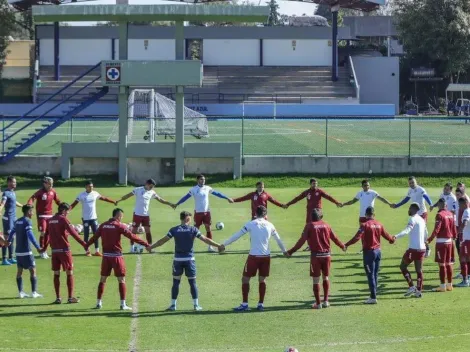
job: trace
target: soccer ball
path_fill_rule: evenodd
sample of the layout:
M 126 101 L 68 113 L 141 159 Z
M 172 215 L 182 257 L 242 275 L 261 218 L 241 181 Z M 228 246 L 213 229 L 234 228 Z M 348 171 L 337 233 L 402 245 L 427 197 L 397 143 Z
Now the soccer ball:
M 299 352 L 296 348 L 292 347 L 287 347 L 285 350 L 285 352 Z
M 139 226 L 137 230 L 138 235 L 139 234 L 143 234 L 144 232 L 145 231 L 143 226 Z
M 219 230 L 223 230 L 224 228 L 224 223 L 222 222 L 217 222 L 216 225 L 216 229 Z
M 78 224 L 74 226 L 75 230 L 79 233 L 82 233 L 83 229 L 83 225 L 79 224 Z

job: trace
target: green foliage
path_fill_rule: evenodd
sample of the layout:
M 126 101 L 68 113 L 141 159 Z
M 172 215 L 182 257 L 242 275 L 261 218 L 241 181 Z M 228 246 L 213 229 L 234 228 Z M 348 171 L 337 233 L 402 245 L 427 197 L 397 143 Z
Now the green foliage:
M 321 16 L 327 19 L 329 23 L 330 22 L 331 22 L 332 15 L 331 10 L 329 5 L 323 4 L 319 4 L 316 9 L 315 14 L 316 15 Z
M 14 29 L 15 25 L 14 23 L 15 19 L 14 13 L 8 4 L 6 0 L 0 0 L 0 79 L 2 73 L 3 65 L 5 61 L 7 53 L 7 47 L 9 43 L 8 37 L 10 36 Z
M 279 5 L 276 0 L 271 0 L 265 4 L 269 5 L 270 11 L 268 19 L 268 26 L 277 26 L 281 24 L 281 15 L 279 12 Z

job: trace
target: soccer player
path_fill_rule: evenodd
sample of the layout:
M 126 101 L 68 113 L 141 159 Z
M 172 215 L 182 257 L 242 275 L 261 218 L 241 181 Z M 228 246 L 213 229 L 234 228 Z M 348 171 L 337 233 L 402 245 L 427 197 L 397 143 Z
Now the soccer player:
M 455 214 L 456 213 L 457 205 L 457 198 L 452 192 L 452 188 L 453 188 L 451 183 L 446 183 L 443 189 L 443 193 L 440 195 L 439 200 L 442 198 L 445 200 L 447 210 Z M 431 211 L 436 207 L 438 206 L 438 202 L 433 205 L 430 208 Z
M 43 182 L 43 187 L 33 194 L 30 198 L 27 203 L 32 205 L 36 200 L 36 211 L 38 231 L 40 232 L 40 240 L 39 242 L 41 247 L 44 247 L 44 239 L 45 233 L 47 229 L 47 223 L 49 219 L 53 217 L 53 201 L 58 205 L 61 203 L 56 192 L 53 188 L 53 179 L 50 177 L 44 177 Z M 45 259 L 49 258 L 46 251 L 43 251 L 40 256 L 41 258 Z
M 12 243 L 16 236 L 17 273 L 16 280 L 19 293 L 19 298 L 24 298 L 28 297 L 37 298 L 43 297 L 37 291 L 37 278 L 34 257 L 31 250 L 30 241 L 39 253 L 41 249 L 34 236 L 32 229 L 32 223 L 31 219 L 33 214 L 33 207 L 27 204 L 22 207 L 23 216 L 15 222 L 9 233 L 8 242 Z M 30 270 L 30 279 L 32 292 L 31 296 L 27 294 L 23 291 L 23 283 L 22 276 L 23 270 Z
M 462 282 L 456 285 L 456 287 L 470 287 L 469 280 L 468 280 L 470 257 L 470 227 L 469 223 L 470 217 L 470 210 L 468 207 L 468 201 L 466 197 L 460 197 L 459 200 L 459 209 L 462 210 L 461 215 L 459 218 L 460 222 L 460 226 L 458 226 L 458 236 L 460 244 L 458 248 L 459 252 L 459 257 L 461 268 L 461 272 L 460 277 L 462 278 Z
M 405 294 L 406 297 L 413 295 L 418 298 L 422 298 L 423 278 L 423 262 L 426 252 L 426 245 L 425 243 L 427 235 L 426 224 L 422 216 L 418 215 L 421 209 L 421 204 L 413 202 L 410 206 L 408 212 L 410 219 L 405 229 L 394 237 L 394 240 L 409 235 L 409 246 L 403 257 L 400 265 L 400 269 L 409 286 L 408 290 Z M 417 286 L 414 285 L 408 267 L 413 261 L 417 275 Z
M 142 240 L 131 232 L 126 224 L 122 223 L 124 212 L 121 208 L 115 208 L 112 213 L 112 218 L 100 225 L 98 229 L 91 239 L 86 243 L 86 247 L 88 247 L 100 238 L 102 238 L 103 250 L 103 255 L 101 267 L 101 276 L 97 291 L 97 302 L 96 309 L 102 309 L 102 298 L 106 282 L 113 270 L 118 282 L 120 298 L 120 310 L 131 310 L 132 308 L 127 306 L 126 301 L 126 286 L 125 279 L 126 269 L 124 259 L 122 254 L 121 237 L 122 235 L 137 243 L 146 247 L 150 246 L 147 242 Z
M 68 303 L 78 303 L 79 299 L 75 298 L 73 294 L 74 288 L 73 265 L 73 260 L 68 237 L 70 235 L 81 245 L 86 249 L 86 244 L 80 237 L 73 226 L 66 217 L 70 209 L 70 205 L 66 203 L 60 203 L 58 209 L 58 213 L 49 219 L 45 235 L 45 245 L 42 251 L 45 251 L 50 243 L 52 251 L 52 270 L 54 273 L 54 285 L 56 296 L 56 300 L 53 304 L 61 304 L 62 302 L 60 292 L 60 273 L 61 267 L 66 273 L 67 277 L 68 299 Z
M 150 246 L 148 250 L 161 246 L 173 238 L 175 242 L 175 254 L 173 262 L 173 284 L 171 292 L 171 304 L 167 310 L 174 311 L 177 309 L 177 300 L 181 278 L 184 272 L 187 277 L 193 302 L 194 311 L 199 311 L 203 308 L 199 305 L 198 296 L 198 289 L 196 283 L 196 265 L 194 255 L 194 240 L 197 238 L 207 244 L 221 249 L 221 245 L 202 235 L 198 229 L 190 224 L 192 214 L 186 211 L 180 213 L 181 224 L 171 228 L 166 236 L 162 238 Z
M 116 202 L 102 195 L 94 190 L 93 182 L 90 180 L 85 183 L 85 191 L 79 194 L 76 199 L 71 205 L 70 209 L 72 210 L 78 203 L 82 203 L 82 221 L 84 228 L 84 241 L 87 242 L 89 238 L 90 228 L 91 228 L 93 235 L 96 233 L 98 226 L 98 218 L 96 210 L 96 201 L 99 200 L 110 203 L 115 204 Z M 95 252 L 94 256 L 102 256 L 99 249 L 99 240 L 94 241 L 95 248 Z M 89 257 L 92 255 L 88 249 L 86 252 L 86 256 Z
M 436 216 L 436 221 L 434 229 L 431 236 L 427 240 L 428 244 L 432 242 L 435 237 L 436 239 L 436 245 L 435 262 L 437 262 L 439 266 L 439 270 L 440 286 L 434 290 L 437 292 L 441 292 L 452 291 L 453 287 L 452 288 L 453 269 L 452 269 L 454 254 L 453 239 L 456 239 L 457 233 L 455 223 L 455 218 L 453 213 L 447 209 L 447 202 L 445 198 L 440 198 L 437 203 L 437 206 L 439 210 Z M 446 276 L 447 278 L 447 286 L 446 283 Z
M 314 209 L 322 209 L 322 198 L 326 199 L 340 207 L 342 204 L 322 190 L 323 189 L 318 188 L 318 181 L 313 178 L 310 181 L 310 188 L 306 190 L 292 200 L 286 204 L 286 208 L 290 206 L 307 197 L 307 202 L 306 223 L 311 222 L 311 215 Z
M 258 206 L 263 206 L 267 208 L 268 202 L 270 202 L 275 205 L 279 207 L 286 208 L 286 205 L 282 204 L 276 200 L 269 194 L 265 191 L 265 187 L 264 182 L 256 182 L 256 191 L 249 193 L 242 197 L 232 199 L 234 203 L 246 201 L 250 200 L 251 204 L 252 220 L 256 219 L 256 210 Z
M 206 231 L 207 238 L 212 239 L 211 222 L 211 215 L 209 203 L 209 195 L 211 194 L 219 198 L 228 200 L 229 203 L 234 203 L 233 199 L 229 198 L 221 193 L 214 190 L 209 186 L 205 184 L 206 180 L 204 175 L 197 175 L 197 185 L 190 189 L 188 193 L 179 200 L 175 205 L 178 206 L 188 200 L 189 198 L 194 197 L 195 202 L 195 206 L 194 217 L 195 227 L 199 229 L 202 224 L 204 224 Z M 214 248 L 209 244 L 208 249 L 209 252 L 215 252 Z
M 2 198 L 0 204 L 0 213 L 2 209 L 4 209 L 3 222 L 3 232 L 7 237 L 14 227 L 14 224 L 16 220 L 16 207 L 23 207 L 16 199 L 16 195 L 15 190 L 17 185 L 16 180 L 13 176 L 7 176 L 7 189 L 3 193 Z M 2 247 L 2 265 L 11 265 L 16 263 L 16 260 L 13 258 L 14 246 L 12 242 L 9 246 Z M 8 260 L 7 257 L 7 248 L 8 250 Z
M 256 219 L 245 224 L 242 229 L 227 239 L 221 247 L 219 251 L 223 252 L 227 246 L 234 242 L 246 234 L 250 232 L 250 248 L 249 255 L 245 264 L 242 279 L 242 304 L 233 311 L 240 312 L 249 311 L 248 299 L 250 287 L 250 279 L 258 274 L 259 288 L 259 299 L 257 307 L 258 311 L 264 311 L 264 300 L 266 292 L 266 279 L 269 275 L 270 271 L 270 251 L 269 240 L 273 236 L 284 255 L 288 256 L 286 249 L 280 237 L 273 224 L 266 220 L 267 210 L 264 206 L 258 206 L 256 210 Z
M 410 200 L 414 203 L 418 204 L 420 208 L 417 214 L 423 218 L 426 225 L 428 217 L 426 204 L 427 202 L 430 206 L 433 204 L 425 189 L 418 185 L 416 178 L 413 175 L 408 178 L 409 189 L 407 195 L 403 200 L 398 203 L 389 205 L 394 209 L 398 208 L 405 204 Z M 427 243 L 425 243 L 426 249 L 425 257 L 429 257 L 431 253 L 431 250 Z M 426 235 L 427 233 L 427 227 L 426 229 Z
M 370 291 L 370 297 L 363 303 L 368 304 L 377 304 L 378 273 L 380 269 L 381 255 L 381 237 L 385 238 L 390 244 L 394 244 L 394 239 L 387 233 L 382 224 L 375 219 L 374 208 L 370 206 L 365 209 L 365 221 L 362 222 L 358 231 L 354 237 L 345 244 L 345 252 L 350 245 L 352 245 L 361 239 L 362 240 L 363 256 L 363 263 L 367 278 Z
M 116 205 L 120 202 L 132 197 L 135 196 L 136 198 L 133 217 L 133 227 L 132 232 L 137 234 L 137 230 L 141 224 L 144 228 L 147 242 L 152 244 L 152 236 L 150 227 L 151 227 L 149 212 L 150 200 L 155 199 L 162 204 L 175 208 L 175 205 L 163 199 L 155 192 L 154 187 L 157 185 L 154 179 L 148 179 L 144 186 L 134 188 L 133 191 L 125 195 L 120 200 L 116 201 Z M 137 253 L 138 251 L 132 240 L 131 241 L 131 253 Z
M 361 184 L 363 190 L 357 193 L 357 195 L 351 200 L 342 204 L 342 206 L 346 206 L 351 205 L 358 201 L 360 202 L 360 206 L 359 225 L 369 220 L 366 214 L 366 210 L 370 207 L 374 207 L 375 203 L 375 199 L 378 199 L 384 203 L 390 206 L 392 204 L 388 200 L 382 197 L 374 190 L 370 189 L 370 184 L 368 179 L 364 179 Z
M 300 238 L 294 246 L 288 252 L 289 256 L 301 248 L 303 244 L 307 241 L 311 252 L 310 267 L 310 275 L 313 279 L 313 290 L 315 298 L 315 302 L 312 306 L 313 309 L 329 308 L 329 300 L 328 302 L 330 285 L 329 280 L 329 275 L 331 263 L 331 248 L 330 239 L 339 247 L 344 250 L 345 246 L 337 237 L 332 230 L 329 224 L 323 221 L 321 209 L 313 209 L 311 215 L 311 221 L 305 225 L 304 229 Z M 320 278 L 323 277 L 323 284 L 324 298 L 322 304 L 320 298 Z

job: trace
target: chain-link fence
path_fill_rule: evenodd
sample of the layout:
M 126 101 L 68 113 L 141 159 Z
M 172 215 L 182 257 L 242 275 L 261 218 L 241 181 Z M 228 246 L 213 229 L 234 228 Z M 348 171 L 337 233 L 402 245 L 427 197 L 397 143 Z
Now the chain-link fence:
M 190 135 L 185 136 L 185 142 L 241 142 L 243 156 L 258 155 L 380 156 L 451 156 L 470 155 L 467 130 L 470 126 L 464 118 L 397 118 L 393 119 L 371 118 L 253 118 L 247 117 L 233 118 L 222 117 L 208 119 L 208 136 L 203 138 Z M 117 121 L 115 117 L 99 118 L 74 118 L 54 130 L 24 151 L 23 154 L 47 155 L 59 155 L 62 142 L 103 142 L 110 141 L 112 136 L 116 134 Z M 5 151 L 10 143 L 16 143 L 46 122 L 37 121 L 2 145 Z M 141 122 L 145 124 L 143 132 L 135 135 L 129 142 L 149 142 L 147 123 Z M 156 135 L 155 141 L 171 142 L 173 136 Z M 11 128 L 7 128 L 2 131 L 3 139 L 16 131 Z M 8 125 L 8 120 L 3 119 L 2 126 Z M 16 130 L 22 127 L 14 125 Z

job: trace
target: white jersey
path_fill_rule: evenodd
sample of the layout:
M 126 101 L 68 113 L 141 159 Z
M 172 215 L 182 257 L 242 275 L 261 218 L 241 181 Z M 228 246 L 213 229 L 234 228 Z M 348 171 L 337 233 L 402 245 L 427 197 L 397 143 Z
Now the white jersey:
M 250 250 L 249 254 L 255 256 L 269 256 L 270 252 L 269 241 L 272 236 L 275 239 L 282 252 L 286 252 L 286 249 L 279 236 L 273 224 L 266 220 L 258 218 L 245 224 L 242 229 L 227 240 L 224 244 L 226 246 L 237 240 L 246 233 L 250 233 Z
M 161 199 L 152 188 L 152 190 L 147 190 L 143 187 L 137 187 L 131 192 L 135 195 L 136 199 L 134 211 L 135 215 L 142 216 L 149 216 L 149 207 L 151 199 Z
M 96 204 L 96 202 L 101 196 L 98 192 L 94 191 L 92 191 L 89 193 L 85 191 L 79 194 L 76 199 L 78 201 L 82 204 L 82 219 L 86 221 L 89 220 L 93 220 L 97 219 Z
M 466 226 L 463 229 L 463 241 L 470 241 L 470 209 L 467 209 L 463 212 L 462 221 L 467 221 L 467 222 Z
M 368 192 L 362 191 L 358 192 L 355 198 L 360 201 L 360 217 L 365 217 L 365 213 L 367 208 L 370 207 L 374 207 L 375 201 L 375 200 L 379 195 L 376 191 L 372 190 L 366 191 Z
M 448 210 L 455 213 L 457 209 L 457 200 L 456 196 L 452 193 L 445 195 L 447 194 L 442 193 L 439 198 L 440 200 L 441 198 L 445 199 L 446 205 Z
M 425 221 L 420 215 L 416 214 L 410 218 L 408 223 L 406 227 L 403 231 L 396 235 L 396 238 L 400 238 L 406 236 L 404 235 L 409 235 L 409 249 L 422 250 L 426 249 L 425 241 L 427 238 L 428 233 Z
M 426 203 L 424 196 L 425 195 L 427 195 L 426 190 L 422 187 L 417 185 L 414 189 L 410 188 L 409 189 L 407 195 L 411 200 L 411 202 L 415 203 L 419 203 L 420 209 L 418 213 L 420 215 L 422 215 L 427 212 Z
M 189 194 L 194 197 L 195 205 L 195 212 L 197 213 L 201 213 L 210 212 L 209 200 L 209 196 L 213 191 L 213 189 L 209 186 L 205 185 L 201 187 L 197 185 L 196 185 L 189 190 Z

